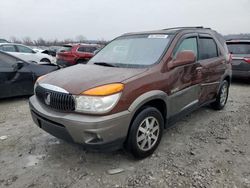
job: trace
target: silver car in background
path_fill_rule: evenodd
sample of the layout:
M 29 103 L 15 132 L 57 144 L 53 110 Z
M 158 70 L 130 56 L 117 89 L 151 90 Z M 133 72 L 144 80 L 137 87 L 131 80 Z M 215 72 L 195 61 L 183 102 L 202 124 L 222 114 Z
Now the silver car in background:
M 230 40 L 226 42 L 230 53 L 231 53 L 232 57 L 232 68 L 233 78 L 246 78 L 250 79 L 250 40 Z

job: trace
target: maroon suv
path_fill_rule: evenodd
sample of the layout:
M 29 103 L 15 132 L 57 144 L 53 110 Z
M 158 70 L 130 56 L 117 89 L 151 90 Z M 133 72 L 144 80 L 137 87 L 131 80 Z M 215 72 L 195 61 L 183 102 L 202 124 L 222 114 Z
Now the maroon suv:
M 30 98 L 31 113 L 34 121 L 39 127 L 53 135 L 60 138 L 82 144 L 88 148 L 97 149 L 116 149 L 124 146 L 137 157 L 141 158 L 150 155 L 157 147 L 160 142 L 164 128 L 171 126 L 183 116 L 209 103 L 213 108 L 218 110 L 223 109 L 227 101 L 232 72 L 228 50 L 224 39 L 213 30 L 199 27 L 191 28 L 180 28 L 159 30 L 155 31 L 125 34 L 113 40 L 100 51 L 85 65 L 81 64 L 49 74 L 39 79 L 36 84 L 34 96 Z
M 72 44 L 74 45 L 67 44 L 69 45 L 64 45 L 59 51 L 57 54 L 56 59 L 57 57 L 57 64 L 62 67 L 65 67 L 81 63 L 85 63 L 91 58 L 94 56 L 94 52 L 98 49 L 99 46 L 94 44 Z

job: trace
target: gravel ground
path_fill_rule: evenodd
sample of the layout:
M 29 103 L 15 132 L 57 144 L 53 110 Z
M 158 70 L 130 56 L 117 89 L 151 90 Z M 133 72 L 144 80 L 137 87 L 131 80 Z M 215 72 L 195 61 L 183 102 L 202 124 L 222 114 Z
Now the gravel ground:
M 17 98 L 0 101 L 0 187 L 25 187 L 29 188 L 34 187 L 70 187 L 74 188 L 83 187 L 154 187 L 158 188 L 163 187 L 250 187 L 250 84 L 240 82 L 232 83 L 229 99 L 226 108 L 221 111 L 215 111 L 206 106 L 186 117 L 164 133 L 161 143 L 156 151 L 152 156 L 140 161 L 136 160 L 130 155 L 123 150 L 110 153 L 102 153 L 85 151 L 81 146 L 67 143 L 51 136 L 38 128 L 32 121 L 29 111 L 27 98 Z M 115 169 L 114 174 L 109 174 L 112 173 L 111 169 Z

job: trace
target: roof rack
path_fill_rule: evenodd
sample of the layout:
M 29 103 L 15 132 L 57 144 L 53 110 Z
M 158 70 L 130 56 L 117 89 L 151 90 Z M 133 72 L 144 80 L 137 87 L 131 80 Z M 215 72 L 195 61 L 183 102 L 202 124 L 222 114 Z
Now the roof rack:
M 188 27 L 177 27 L 162 29 L 165 30 L 178 29 L 211 29 L 209 28 L 205 28 L 202 26 L 190 26 Z
M 250 38 L 229 38 L 231 39 L 226 39 L 226 41 L 234 41 L 243 40 L 250 41 Z

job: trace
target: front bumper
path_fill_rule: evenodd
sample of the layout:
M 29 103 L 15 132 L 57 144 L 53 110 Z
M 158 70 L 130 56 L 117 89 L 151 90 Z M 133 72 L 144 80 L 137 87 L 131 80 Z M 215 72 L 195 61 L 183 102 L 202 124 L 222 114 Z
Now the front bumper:
M 37 125 L 44 130 L 54 136 L 65 140 L 70 141 L 81 144 L 90 149 L 105 150 L 115 150 L 121 148 L 123 144 L 126 139 L 128 131 L 131 118 L 131 114 L 127 111 L 124 111 L 119 113 L 106 116 L 96 116 L 86 115 L 74 113 L 63 113 L 52 110 L 42 104 L 37 100 L 36 96 L 32 96 L 29 101 L 32 118 Z
M 233 78 L 241 78 L 245 79 L 249 78 L 250 80 L 250 71 L 245 71 L 233 70 L 232 74 Z

